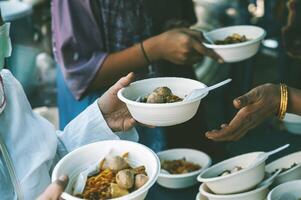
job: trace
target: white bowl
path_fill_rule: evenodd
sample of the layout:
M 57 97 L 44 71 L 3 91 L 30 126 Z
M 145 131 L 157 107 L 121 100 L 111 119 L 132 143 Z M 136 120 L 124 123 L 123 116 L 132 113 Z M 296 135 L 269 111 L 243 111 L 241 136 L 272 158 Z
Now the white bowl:
M 153 185 L 156 181 L 159 174 L 160 168 L 160 163 L 159 159 L 155 153 L 147 147 L 138 143 L 128 141 L 118 140 L 108 140 L 94 143 L 87 145 L 73 151 L 61 159 L 55 167 L 52 174 L 52 181 L 54 181 L 62 175 L 69 175 L 69 183 L 65 191 L 62 195 L 62 198 L 68 200 L 79 200 L 79 198 L 72 196 L 72 188 L 77 177 L 81 171 L 85 169 L 90 165 L 98 161 L 109 154 L 117 155 L 121 155 L 125 153 L 125 152 L 129 152 L 129 161 L 132 166 L 138 166 L 143 165 L 146 167 L 146 171 L 149 177 L 149 181 L 143 186 L 139 189 L 123 197 L 117 198 L 115 200 L 143 200 L 146 196 L 149 190 Z
M 293 200 L 295 196 L 295 198 L 296 200 L 301 199 L 301 180 L 294 180 L 296 181 L 292 181 L 285 183 L 284 183 L 274 188 L 268 195 L 268 200 L 282 200 L 287 199 L 289 198 L 286 198 L 282 195 L 289 194 L 290 197 L 292 195 Z
M 296 166 L 295 167 L 284 172 L 279 174 L 275 180 L 274 184 L 277 185 L 281 184 L 282 183 L 298 179 L 301 179 L 301 157 L 301 151 L 300 151 L 288 155 L 278 159 L 270 163 L 266 166 L 266 171 L 269 173 L 273 172 L 277 169 L 286 168 L 292 167 L 293 163 L 300 164 L 300 165 Z
M 252 152 L 254 153 L 249 153 L 234 157 L 227 160 L 221 162 L 203 171 L 198 177 L 198 181 L 205 183 L 210 189 L 212 191 L 217 194 L 233 194 L 243 192 L 252 189 L 257 185 L 264 179 L 265 173 L 265 159 L 250 168 L 249 167 L 261 152 Z M 237 166 L 243 167 L 243 169 L 235 173 L 225 176 L 217 176 L 224 171 L 232 169 Z
M 182 98 L 183 98 L 193 90 L 206 87 L 207 86 L 198 81 L 184 78 L 168 77 L 163 78 L 154 78 L 142 80 L 134 82 L 127 87 L 122 89 L 118 92 L 118 96 L 120 100 L 126 103 L 128 109 L 134 119 L 143 124 L 154 126 L 170 126 L 182 123 L 187 121 L 193 117 L 196 113 L 198 109 L 201 99 L 209 93 L 206 93 L 201 97 L 193 101 L 185 102 L 181 102 L 161 104 L 152 104 L 137 102 L 136 100 L 138 97 L 146 95 L 150 93 L 158 87 L 166 86 L 170 88 L 174 94 Z
M 203 198 L 203 200 L 205 196 L 208 200 L 264 200 L 267 196 L 269 191 L 268 188 L 271 184 L 271 182 L 267 184 L 266 184 L 259 188 L 257 188 L 253 190 L 242 193 L 235 194 L 229 195 L 219 195 L 212 193 L 208 187 L 203 183 L 200 187 L 200 194 L 204 196 Z
M 289 132 L 295 134 L 301 135 L 301 116 L 290 113 L 287 113 L 285 116 L 284 121 L 283 119 L 284 125 Z
M 186 188 L 195 185 L 197 182 L 197 177 L 200 173 L 211 165 L 211 159 L 208 155 L 203 152 L 197 150 L 191 149 L 172 149 L 170 150 L 162 151 L 157 154 L 161 161 L 162 160 L 170 160 L 181 159 L 185 157 L 186 160 L 200 165 L 202 168 L 196 171 L 188 173 L 182 174 L 168 174 L 160 173 L 157 181 L 159 185 L 160 185 L 167 188 L 177 189 L 182 188 Z
M 249 40 L 245 42 L 234 44 L 220 45 L 204 43 L 205 46 L 212 49 L 223 58 L 225 62 L 238 62 L 249 58 L 253 56 L 258 52 L 261 42 L 264 38 L 266 34 L 265 30 L 259 27 L 247 25 L 240 25 L 238 26 L 231 26 L 214 30 L 207 33 L 206 34 L 212 41 L 221 40 L 225 39 L 226 37 L 231 35 L 235 33 L 246 36 Z

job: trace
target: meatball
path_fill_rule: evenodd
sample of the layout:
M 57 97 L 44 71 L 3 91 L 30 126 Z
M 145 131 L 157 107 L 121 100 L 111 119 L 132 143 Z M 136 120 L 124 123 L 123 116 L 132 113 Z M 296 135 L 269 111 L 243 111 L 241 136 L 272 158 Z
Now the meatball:
M 137 174 L 135 177 L 135 189 L 138 189 L 144 185 L 149 179 L 147 175 L 143 174 Z
M 124 169 L 124 170 L 119 171 L 116 176 L 116 181 L 119 186 L 120 187 L 125 189 L 129 189 L 133 187 L 134 183 L 134 174 L 132 170 L 128 169 Z
M 119 156 L 110 156 L 106 158 L 102 168 L 104 169 L 108 168 L 114 171 L 118 171 L 129 168 L 129 164 L 125 161 L 125 159 Z

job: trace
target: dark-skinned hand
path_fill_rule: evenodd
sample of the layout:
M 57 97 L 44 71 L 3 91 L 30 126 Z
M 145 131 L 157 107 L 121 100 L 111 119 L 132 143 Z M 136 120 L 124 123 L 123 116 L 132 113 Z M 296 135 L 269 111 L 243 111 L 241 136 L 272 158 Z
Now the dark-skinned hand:
M 240 110 L 238 112 L 229 124 L 222 124 L 220 130 L 213 130 L 206 133 L 207 137 L 215 141 L 236 141 L 243 137 L 249 130 L 257 126 L 270 116 L 276 115 L 279 109 L 280 103 L 280 89 L 279 85 L 270 84 L 267 84 L 256 87 L 246 94 L 237 98 L 233 101 L 234 107 Z

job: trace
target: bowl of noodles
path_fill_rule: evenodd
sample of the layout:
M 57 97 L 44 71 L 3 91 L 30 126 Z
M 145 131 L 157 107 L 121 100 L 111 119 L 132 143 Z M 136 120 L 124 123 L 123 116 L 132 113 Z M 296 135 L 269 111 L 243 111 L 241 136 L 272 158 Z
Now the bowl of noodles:
M 149 190 L 157 180 L 160 169 L 160 162 L 158 157 L 152 150 L 145 146 L 134 142 L 119 140 L 107 140 L 86 145 L 69 153 L 58 162 L 53 171 L 52 176 L 53 181 L 62 175 L 69 175 L 69 182 L 62 196 L 63 199 L 70 200 L 88 199 L 89 200 L 105 200 L 109 199 L 124 200 L 143 200 L 146 196 Z

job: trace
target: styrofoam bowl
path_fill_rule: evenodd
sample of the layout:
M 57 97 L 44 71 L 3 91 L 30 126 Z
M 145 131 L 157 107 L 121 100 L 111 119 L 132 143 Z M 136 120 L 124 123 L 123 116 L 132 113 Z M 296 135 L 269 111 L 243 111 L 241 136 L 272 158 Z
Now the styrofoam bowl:
M 147 183 L 139 189 L 125 196 L 118 198 L 114 198 L 117 200 L 143 200 L 146 196 L 149 190 L 153 185 L 156 181 L 158 177 L 160 169 L 160 162 L 158 157 L 152 150 L 145 146 L 141 144 L 133 142 L 121 140 L 109 140 L 105 141 L 102 141 L 86 145 L 71 152 L 64 157 L 58 162 L 53 171 L 52 176 L 52 181 L 56 180 L 62 175 L 69 175 L 69 182 L 65 191 L 62 195 L 62 198 L 66 200 L 79 200 L 79 198 L 72 196 L 72 188 L 79 173 L 88 167 L 92 164 L 98 161 L 108 155 L 121 155 L 125 153 L 125 152 L 129 152 L 129 161 L 131 165 L 135 167 L 143 165 L 146 167 L 146 171 L 149 177 L 149 179 Z
M 249 153 L 234 157 L 221 162 L 203 171 L 198 177 L 198 181 L 206 184 L 210 190 L 216 194 L 232 194 L 244 192 L 253 189 L 257 185 L 264 179 L 265 173 L 265 160 L 260 161 L 255 166 L 249 167 L 261 152 L 252 152 L 254 153 Z M 232 169 L 237 166 L 243 167 L 243 169 L 235 173 L 225 176 L 219 176 L 223 171 Z
M 200 187 L 200 194 L 207 198 L 209 200 L 265 200 L 267 196 L 269 191 L 268 188 L 271 184 L 271 182 L 269 182 L 269 183 L 262 186 L 253 190 L 241 193 L 236 194 L 224 195 L 220 195 L 212 193 L 208 187 L 203 183 Z
M 234 62 L 238 62 L 249 58 L 253 56 L 258 52 L 261 42 L 265 38 L 266 34 L 265 30 L 261 28 L 256 26 L 244 25 L 240 25 L 236 26 L 232 26 L 216 29 L 212 31 L 206 33 L 207 37 L 209 37 L 212 41 L 221 40 L 225 39 L 226 37 L 231 35 L 235 33 L 246 36 L 249 40 L 245 42 L 234 44 L 220 45 L 204 43 L 205 46 L 212 49 L 223 58 L 225 62 L 231 63 Z
M 300 151 L 288 155 L 278 159 L 266 165 L 266 171 L 269 173 L 271 173 L 278 169 L 291 167 L 294 163 L 300 164 L 300 165 L 299 165 L 284 172 L 279 174 L 276 178 L 274 182 L 275 185 L 279 185 L 279 184 L 294 180 L 301 179 L 301 156 L 301 151 Z
M 296 181 L 292 181 L 284 183 L 274 188 L 268 195 L 268 200 L 281 200 L 288 199 L 283 196 L 286 194 L 290 195 L 288 196 L 293 196 L 290 198 L 297 199 L 295 200 L 301 199 L 301 180 L 294 180 Z
M 286 113 L 284 120 L 283 118 L 284 125 L 289 132 L 294 134 L 301 135 L 301 116 L 290 113 Z
M 189 94 L 192 90 L 207 87 L 206 85 L 198 81 L 190 79 L 173 77 L 165 77 L 163 78 L 154 78 L 142 80 L 134 82 L 127 87 L 121 89 L 118 93 L 118 98 L 126 104 L 129 111 L 135 120 L 143 124 L 160 127 L 163 126 L 170 126 L 178 124 L 185 122 L 189 120 L 195 115 L 197 111 L 202 98 L 203 98 L 209 93 L 206 93 L 201 97 L 192 101 L 186 102 L 180 102 L 160 104 L 153 104 L 137 102 L 136 99 L 141 96 L 144 96 L 150 93 L 158 87 L 162 87 L 164 86 L 169 87 L 174 94 L 182 98 Z
M 186 188 L 195 185 L 197 182 L 197 177 L 200 173 L 211 165 L 211 158 L 205 153 L 204 152 L 192 149 L 172 149 L 160 152 L 157 154 L 160 160 L 175 160 L 184 158 L 188 161 L 192 162 L 196 164 L 199 164 L 202 168 L 196 171 L 188 173 L 182 174 L 170 174 L 160 173 L 157 182 L 160 185 L 167 188 L 175 189 Z

